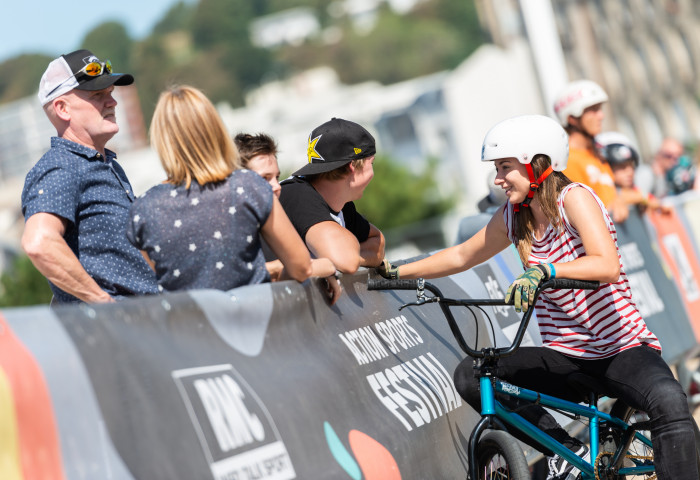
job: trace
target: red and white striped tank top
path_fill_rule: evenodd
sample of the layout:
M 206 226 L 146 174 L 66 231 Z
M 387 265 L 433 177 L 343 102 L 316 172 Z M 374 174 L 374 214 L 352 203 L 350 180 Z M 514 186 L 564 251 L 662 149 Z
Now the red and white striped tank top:
M 543 292 L 536 303 L 536 312 L 544 347 L 551 348 L 569 356 L 594 359 L 609 357 L 629 348 L 645 344 L 660 351 L 661 346 L 657 338 L 647 327 L 633 301 L 630 286 L 621 264 L 619 281 L 603 284 L 596 290 L 550 289 Z M 550 224 L 542 238 L 534 240 L 529 260 L 531 265 L 542 263 L 564 263 L 586 255 L 580 236 L 567 217 L 564 207 L 564 197 L 573 188 L 584 188 L 595 198 L 617 248 L 617 236 L 615 226 L 601 201 L 589 187 L 578 183 L 572 183 L 563 189 L 558 199 L 558 209 L 564 225 L 564 231 L 558 231 Z M 515 243 L 513 231 L 513 206 L 508 203 L 504 216 L 510 240 Z M 618 248 L 618 257 L 621 261 Z

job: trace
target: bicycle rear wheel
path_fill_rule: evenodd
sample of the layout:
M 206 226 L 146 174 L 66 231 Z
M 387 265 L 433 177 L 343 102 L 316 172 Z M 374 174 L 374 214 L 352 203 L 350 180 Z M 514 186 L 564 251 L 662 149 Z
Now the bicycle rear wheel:
M 491 431 L 482 437 L 478 445 L 477 450 L 479 470 L 478 475 L 478 480 L 530 480 L 530 475 L 527 463 L 524 454 L 517 441 L 509 434 L 503 431 Z
M 631 424 L 641 422 L 648 421 L 649 417 L 643 412 L 630 407 L 623 402 L 618 400 L 613 406 L 610 413 L 615 416 Z M 632 466 L 634 462 L 642 462 L 646 460 L 653 462 L 653 450 L 641 441 L 635 440 L 630 447 L 628 451 L 628 457 L 625 461 L 625 466 Z M 604 439 L 600 447 L 600 452 L 610 452 L 615 450 L 619 436 L 614 434 Z M 695 435 L 695 440 L 696 460 L 698 467 L 698 471 L 700 471 L 700 430 L 695 422 L 692 418 Z M 649 477 L 644 475 L 615 475 L 617 476 L 603 477 L 613 480 L 641 480 Z M 650 436 L 649 431 L 641 431 L 641 433 L 648 437 Z M 605 464 L 605 458 L 601 458 L 600 463 Z

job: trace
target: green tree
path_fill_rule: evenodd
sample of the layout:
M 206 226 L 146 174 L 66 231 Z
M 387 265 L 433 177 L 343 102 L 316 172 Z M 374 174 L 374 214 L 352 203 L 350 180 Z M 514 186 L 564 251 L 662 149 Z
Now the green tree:
M 259 84 L 271 65 L 271 52 L 254 48 L 250 42 L 248 26 L 255 15 L 251 2 L 240 0 L 201 0 L 191 7 L 181 3 L 176 5 L 156 27 L 154 33 L 136 46 L 134 57 L 135 71 L 138 75 L 138 88 L 145 119 L 149 123 L 159 95 L 165 88 L 177 84 L 188 84 L 200 89 L 215 103 L 225 101 L 236 106 L 242 105 L 245 91 Z
M 412 172 L 407 168 L 387 157 L 378 155 L 375 159 L 374 166 L 374 177 L 366 189 L 361 199 L 355 202 L 359 211 L 371 222 L 383 231 L 407 225 L 441 216 L 455 206 L 455 198 L 447 192 L 441 192 L 439 183 L 433 175 L 435 160 L 427 161 L 424 172 L 417 174 Z
M 127 30 L 122 23 L 114 21 L 109 21 L 96 26 L 96 27 L 87 33 L 81 43 L 82 47 L 91 51 L 102 60 L 109 59 L 117 72 L 132 73 L 132 65 L 133 41 Z
M 159 93 L 170 84 L 187 83 L 202 89 L 215 102 L 225 101 L 237 106 L 243 104 L 244 94 L 269 78 L 283 78 L 291 73 L 321 65 L 331 65 L 346 84 L 374 80 L 387 84 L 455 67 L 484 41 L 473 0 L 429 0 L 422 2 L 409 14 L 397 15 L 385 7 L 380 11 L 377 23 L 371 32 L 357 33 L 349 18 L 339 19 L 330 15 L 326 0 L 199 0 L 195 3 L 180 1 L 169 10 L 147 38 L 137 41 L 131 39 L 126 29 L 118 22 L 105 22 L 87 34 L 82 44 L 102 58 L 111 59 L 117 71 L 132 73 L 136 78 L 145 119 L 148 124 Z M 314 10 L 323 26 L 340 29 L 343 38 L 332 45 L 320 40 L 297 47 L 285 47 L 270 51 L 253 47 L 250 38 L 250 23 L 259 16 L 298 6 L 308 6 Z M 0 104 L 35 94 L 41 76 L 51 58 L 41 55 L 24 55 L 0 64 Z
M 166 81 L 167 69 L 167 53 L 160 36 L 151 36 L 137 44 L 134 55 L 134 66 L 135 82 L 139 92 L 139 96 L 146 123 L 149 125 L 158 96 Z
M 258 85 L 272 63 L 271 53 L 267 50 L 254 47 L 251 43 L 249 25 L 256 15 L 253 2 L 245 0 L 200 0 L 192 22 L 192 35 L 195 48 L 200 52 L 215 51 L 219 62 L 216 66 L 211 64 L 209 74 L 215 73 L 219 75 L 225 72 L 231 78 L 236 80 L 243 90 Z M 210 94 L 213 101 L 228 99 L 235 104 L 242 104 L 242 95 L 236 99 L 230 92 L 226 98 L 217 98 L 215 94 Z
M 251 2 L 243 0 L 200 0 L 194 13 L 192 24 L 192 33 L 196 47 L 201 50 L 224 44 L 233 44 L 238 41 L 248 42 L 248 24 L 253 18 Z
M 9 269 L 4 272 L 0 277 L 0 307 L 28 306 L 33 305 L 47 304 L 51 301 L 52 295 L 48 282 L 42 274 L 35 268 L 30 259 L 26 256 L 18 256 Z
M 321 65 L 330 65 L 337 71 L 341 80 L 349 84 L 372 80 L 388 84 L 456 67 L 460 63 L 484 41 L 473 3 L 460 0 L 433 0 L 422 4 L 414 11 L 405 15 L 400 15 L 385 9 L 379 13 L 375 27 L 369 32 L 358 32 L 349 18 L 336 24 L 342 30 L 342 39 L 334 44 L 326 44 L 321 40 L 298 47 L 283 47 L 277 52 L 278 60 L 296 69 L 305 69 Z
M 33 95 L 38 91 L 40 80 L 43 73 L 46 69 L 52 58 L 44 55 L 33 54 L 31 55 L 23 55 L 7 60 L 0 64 L 0 103 L 6 103 Z
M 183 1 L 180 1 L 171 7 L 165 15 L 154 27 L 152 33 L 155 35 L 163 35 L 174 32 L 181 31 L 190 31 L 191 27 L 192 19 L 195 7 L 188 4 Z
M 487 37 L 481 26 L 475 1 L 453 0 L 435 0 L 419 4 L 414 14 L 418 17 L 432 18 L 444 25 L 445 28 L 455 33 L 459 39 L 459 47 L 445 57 L 448 61 L 447 67 L 451 69 L 455 67 L 486 41 Z

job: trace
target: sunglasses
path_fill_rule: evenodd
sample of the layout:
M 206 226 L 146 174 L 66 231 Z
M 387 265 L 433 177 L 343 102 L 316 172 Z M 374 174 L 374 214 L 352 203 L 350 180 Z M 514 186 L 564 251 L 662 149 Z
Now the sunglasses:
M 46 95 L 49 96 L 52 94 L 66 82 L 74 77 L 77 79 L 79 75 L 85 75 L 91 77 L 96 77 L 103 74 L 110 75 L 112 72 L 112 65 L 109 59 L 104 62 L 100 62 L 94 61 L 87 64 L 78 71 L 61 82 Z
M 675 153 L 667 152 L 660 152 L 660 154 L 663 158 L 677 160 L 675 159 L 679 159 L 681 155 Z

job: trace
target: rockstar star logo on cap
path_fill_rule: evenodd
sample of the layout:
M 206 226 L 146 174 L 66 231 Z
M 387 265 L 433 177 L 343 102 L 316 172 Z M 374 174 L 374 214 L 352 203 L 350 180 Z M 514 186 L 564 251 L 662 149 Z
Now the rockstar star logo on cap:
M 311 162 L 315 159 L 322 161 L 326 160 L 317 152 L 315 148 L 322 135 L 320 135 L 313 139 L 309 135 L 308 146 L 307 151 L 308 163 L 313 163 Z

